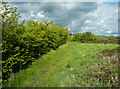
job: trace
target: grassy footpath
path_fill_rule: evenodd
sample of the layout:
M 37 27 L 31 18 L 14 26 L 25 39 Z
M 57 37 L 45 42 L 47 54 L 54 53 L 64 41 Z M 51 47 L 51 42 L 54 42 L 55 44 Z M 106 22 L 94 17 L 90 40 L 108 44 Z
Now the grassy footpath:
M 112 49 L 118 46 L 119 45 L 113 44 L 97 44 L 89 43 L 91 44 L 83 43 L 74 42 L 70 42 L 60 47 L 56 50 L 52 50 L 48 53 L 44 55 L 38 60 L 35 61 L 29 68 L 22 70 L 19 72 L 15 74 L 12 74 L 11 77 L 6 85 L 6 86 L 11 87 L 15 86 L 18 87 L 18 86 L 23 87 L 72 87 L 77 86 L 75 87 L 84 86 L 107 86 L 107 85 L 97 82 L 93 77 L 93 80 L 84 81 L 83 76 L 85 77 L 85 75 L 82 75 L 86 73 L 85 67 L 88 66 L 93 66 L 94 63 L 99 63 L 105 60 L 99 59 L 101 58 L 96 59 L 96 53 L 105 49 Z M 93 81 L 94 79 L 94 83 Z

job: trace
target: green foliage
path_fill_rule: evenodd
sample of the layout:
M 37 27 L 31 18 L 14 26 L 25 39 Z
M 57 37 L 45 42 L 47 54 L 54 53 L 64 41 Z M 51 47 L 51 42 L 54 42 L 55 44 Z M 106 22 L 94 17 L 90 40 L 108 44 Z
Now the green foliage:
M 71 41 L 76 41 L 84 43 L 90 43 L 88 42 L 99 43 L 118 43 L 119 39 L 119 36 L 117 37 L 110 35 L 112 36 L 105 36 L 95 35 L 90 32 L 84 32 L 86 33 L 81 34 L 83 33 L 77 33 L 73 35 L 75 36 L 73 36 Z
M 96 43 L 105 43 L 106 44 L 107 43 L 118 44 L 119 40 L 117 37 L 111 35 L 109 36 L 98 36 L 101 38 L 98 40 L 94 42 Z
M 111 36 L 108 37 L 109 40 L 115 40 L 116 38 L 115 37 L 111 35 Z
M 2 6 L 2 10 L 4 11 L 2 15 L 2 23 L 3 28 L 2 37 L 3 38 L 2 45 L 2 64 L 3 72 L 2 72 L 4 76 L 3 77 L 3 83 L 7 82 L 8 76 L 9 78 L 10 73 L 18 71 L 22 68 L 24 68 L 31 64 L 36 59 L 41 55 L 46 53 L 51 49 L 55 49 L 59 47 L 61 45 L 65 43 L 66 43 L 69 33 L 69 31 L 65 27 L 54 25 L 52 25 L 53 21 L 47 22 L 49 21 L 44 20 L 43 22 L 29 20 L 28 19 L 27 26 L 24 26 L 25 20 L 20 24 L 18 24 L 18 19 L 20 18 L 19 13 L 16 12 L 17 8 L 13 9 L 5 2 L 1 2 Z
M 101 40 L 115 40 L 116 38 L 117 37 L 111 35 L 109 36 L 101 36 Z
M 84 33 L 83 34 L 81 38 L 81 41 L 84 42 L 94 41 L 94 34 L 93 36 L 91 32 L 86 32 Z
M 3 11 L 2 16 L 2 28 L 3 26 L 2 31 L 2 61 L 3 59 L 2 63 L 3 73 L 4 77 L 3 75 L 3 80 L 6 79 L 12 70 L 11 67 L 13 64 L 9 64 L 14 61 L 11 61 L 11 58 L 8 57 L 11 57 L 11 55 L 15 55 L 15 51 L 17 54 L 17 51 L 13 50 L 15 46 L 16 47 L 18 43 L 18 41 L 16 37 L 17 36 L 16 31 L 18 28 L 18 18 L 20 18 L 19 13 L 16 13 L 17 8 L 14 9 L 10 7 L 11 6 L 6 4 L 8 3 L 4 2 L 0 2 L 2 7 L 1 8 L 2 13 Z
M 67 42 L 68 42 L 72 41 L 72 37 L 69 33 L 68 38 Z
M 90 32 L 84 32 L 86 33 L 81 34 L 83 33 L 76 33 L 73 38 L 72 41 L 85 42 L 92 42 L 97 41 L 101 39 L 100 36 L 97 36 L 93 34 Z
M 73 41 L 81 41 L 82 34 L 80 33 L 76 33 L 73 38 Z
M 116 39 L 120 39 L 120 36 L 117 36 Z

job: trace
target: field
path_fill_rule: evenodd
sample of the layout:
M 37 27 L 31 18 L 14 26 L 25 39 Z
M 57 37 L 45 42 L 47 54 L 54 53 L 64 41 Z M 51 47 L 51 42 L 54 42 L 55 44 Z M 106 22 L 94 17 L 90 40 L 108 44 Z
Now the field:
M 112 27 L 107 25 L 109 24 L 104 22 L 108 22 L 101 18 L 99 26 L 98 21 L 96 17 L 86 23 L 87 19 L 82 19 L 84 15 L 85 18 L 90 16 L 95 17 L 88 13 L 97 13 L 92 10 L 87 10 L 86 6 L 85 9 L 81 8 L 81 4 L 76 4 L 74 8 L 68 10 L 65 5 L 69 6 L 69 3 L 63 3 L 59 6 L 58 2 L 53 8 L 53 4 L 46 5 L 48 4 L 41 4 L 36 9 L 37 3 L 34 9 L 30 9 L 30 14 L 26 6 L 31 7 L 29 2 L 23 7 L 19 4 L 11 3 L 2 1 L 1 4 L 2 17 L 1 21 L 2 23 L 0 29 L 2 26 L 2 43 L 0 47 L 2 46 L 0 53 L 2 53 L 2 61 L 0 62 L 2 67 L 0 74 L 0 82 L 3 87 L 27 87 L 25 88 L 34 87 L 118 87 L 118 72 L 120 75 L 120 69 L 117 67 L 120 66 L 118 63 L 118 55 L 120 55 L 120 46 L 118 46 L 120 36 L 112 36 L 118 34 L 117 29 Z M 87 23 L 92 22 L 92 24 L 88 26 L 98 28 L 93 30 L 88 27 Z M 82 4 L 84 5 L 90 6 L 94 7 L 95 2 L 94 4 Z M 55 15 L 56 11 L 60 11 L 61 13 Z M 63 14 L 67 16 L 62 16 L 62 11 L 65 10 Z M 95 7 L 94 10 L 98 10 L 103 11 Z M 73 10 L 78 12 L 76 13 L 71 13 Z M 77 13 L 82 10 L 82 14 Z M 24 11 L 29 13 L 25 15 Z M 113 13 L 113 15 L 109 17 L 115 17 Z M 34 7 L 33 3 L 30 4 Z M 42 6 L 46 6 L 43 9 Z M 56 8 L 57 5 L 60 8 Z M 107 8 L 105 11 L 109 11 Z M 115 9 L 110 11 L 116 11 Z M 111 18 L 109 19 L 111 24 Z M 106 37 L 105 34 L 109 34 Z M 95 4 L 99 7 L 101 6 Z M 51 8 L 56 10 L 49 9 Z M 96 20 L 97 21 L 92 21 L 92 20 Z M 105 12 L 105 14 L 109 12 Z M 100 17 L 102 16 L 100 13 Z M 70 5 L 71 6 L 72 2 Z M 85 15 L 84 13 L 85 10 Z M 73 19 L 68 19 L 71 18 Z M 115 27 L 117 26 L 112 26 Z
M 9 78 L 9 82 L 2 86 L 11 87 L 90 87 L 94 86 L 96 87 L 117 86 L 117 74 L 118 73 L 114 72 L 109 76 L 109 74 L 107 75 L 105 75 L 109 72 L 105 71 L 105 69 L 109 70 L 111 72 L 116 68 L 117 70 L 117 65 L 113 63 L 117 61 L 117 54 L 115 53 L 113 53 L 108 56 L 106 52 L 106 56 L 104 52 L 102 55 L 103 50 L 107 49 L 110 50 L 111 50 L 117 47 L 119 45 L 115 44 L 104 44 L 86 43 L 72 42 L 68 42 L 68 43 L 61 46 L 56 50 L 52 50 L 46 54 L 41 56 L 41 58 L 40 58 L 34 62 L 33 63 L 29 68 L 25 69 L 22 70 L 14 74 L 11 74 L 11 77 Z M 101 71 L 101 68 L 103 68 L 103 71 Z M 97 68 L 97 71 L 94 70 Z

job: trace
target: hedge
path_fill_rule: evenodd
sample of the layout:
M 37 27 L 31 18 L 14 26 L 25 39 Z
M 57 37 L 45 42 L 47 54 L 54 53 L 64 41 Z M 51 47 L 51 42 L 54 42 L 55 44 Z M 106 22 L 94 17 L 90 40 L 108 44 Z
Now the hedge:
M 2 77 L 3 83 L 7 82 L 9 77 L 12 72 L 16 72 L 20 70 L 20 69 L 27 68 L 31 63 L 37 59 L 42 55 L 48 52 L 52 49 L 57 49 L 60 45 L 65 44 L 68 38 L 69 32 L 67 28 L 60 26 L 59 26 L 55 24 L 53 26 L 53 21 L 49 21 L 45 20 L 43 22 L 30 20 L 27 21 L 27 25 L 24 25 L 25 21 L 24 19 L 23 22 L 19 24 L 18 25 L 18 20 L 20 17 L 19 13 L 16 12 L 17 8 L 14 9 L 10 8 L 8 7 L 10 7 L 6 2 L 2 2 L 2 10 L 4 11 L 2 15 L 2 39 L 3 37 L 2 44 Z

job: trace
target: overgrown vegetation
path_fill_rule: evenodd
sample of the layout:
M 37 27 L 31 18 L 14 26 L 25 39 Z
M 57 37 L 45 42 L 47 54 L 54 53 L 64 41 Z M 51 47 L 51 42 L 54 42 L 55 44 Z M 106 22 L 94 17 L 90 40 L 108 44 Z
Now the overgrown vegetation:
M 94 81 L 93 79 L 95 78 L 96 81 L 100 83 L 106 85 L 104 86 L 114 87 L 118 87 L 118 75 L 120 71 L 118 65 L 119 65 L 118 62 L 118 53 L 120 53 L 120 46 L 118 47 L 117 47 L 113 49 L 109 50 L 111 49 L 106 49 L 102 51 L 101 51 L 95 55 L 98 55 L 93 58 L 97 60 L 99 59 L 103 60 L 102 61 L 98 63 L 94 63 L 94 64 L 90 66 L 86 66 L 86 73 L 82 75 L 87 76 L 89 77 L 87 77 L 90 81 L 91 79 L 93 83 Z M 83 76 L 84 81 L 88 82 L 86 80 L 86 76 L 85 79 Z
M 15 72 L 20 70 L 19 69 L 27 67 L 30 64 L 43 54 L 47 53 L 49 50 L 58 48 L 61 45 L 66 43 L 69 33 L 67 29 L 67 28 L 61 26 L 53 25 L 53 21 L 48 22 L 48 21 L 39 22 L 39 20 L 37 21 L 33 21 L 31 20 L 27 21 L 27 26 L 24 25 L 25 21 L 25 20 L 20 24 L 18 24 L 18 20 L 20 17 L 19 13 L 16 12 L 17 8 L 13 9 L 5 2 L 0 3 L 3 5 L 2 8 L 3 13 L 2 16 L 2 27 L 3 25 L 2 34 L 2 39 L 3 37 L 2 44 L 2 74 L 4 75 L 3 78 L 3 83 L 7 82 L 7 80 L 11 72 Z

